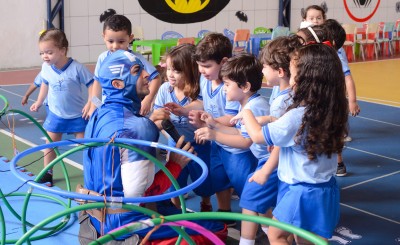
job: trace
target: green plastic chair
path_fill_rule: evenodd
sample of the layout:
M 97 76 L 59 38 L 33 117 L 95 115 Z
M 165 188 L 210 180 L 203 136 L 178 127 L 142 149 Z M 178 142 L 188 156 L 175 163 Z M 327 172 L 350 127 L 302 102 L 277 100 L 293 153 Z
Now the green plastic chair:
M 264 27 L 257 27 L 253 30 L 253 34 L 257 34 L 270 33 L 272 32 L 271 29 Z M 263 40 L 262 42 L 261 40 L 260 47 L 260 51 L 268 42 L 267 40 Z

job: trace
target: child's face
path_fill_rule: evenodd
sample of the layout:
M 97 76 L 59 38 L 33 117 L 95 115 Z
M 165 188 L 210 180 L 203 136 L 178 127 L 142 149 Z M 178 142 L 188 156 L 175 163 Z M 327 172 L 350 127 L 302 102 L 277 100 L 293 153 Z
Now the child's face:
M 262 72 L 264 76 L 267 81 L 267 85 L 270 86 L 278 86 L 279 84 L 279 71 L 274 69 L 270 66 L 266 64 L 263 64 L 263 67 Z
M 54 65 L 58 67 L 57 64 L 63 60 L 61 59 L 66 57 L 66 49 L 64 48 L 61 49 L 55 46 L 53 41 L 43 41 L 39 42 L 39 48 L 41 57 L 43 61 L 50 65 Z
M 312 23 L 315 25 L 320 25 L 324 23 L 323 13 L 321 11 L 314 9 L 309 9 L 307 12 L 305 21 Z
M 127 32 L 125 31 L 117 31 L 117 32 L 110 29 L 106 29 L 103 34 L 103 38 L 107 48 L 109 51 L 114 52 L 117 50 L 128 50 L 129 43 L 133 40 L 133 35 L 129 36 Z
M 208 80 L 217 80 L 219 77 L 219 72 L 222 66 L 222 62 L 219 64 L 216 63 L 216 61 L 210 60 L 203 62 L 197 62 L 199 70 L 200 73 Z
M 224 90 L 226 94 L 226 99 L 229 101 L 237 101 L 241 102 L 243 100 L 244 96 L 244 92 L 242 88 L 239 88 L 238 84 L 235 82 L 225 77 L 223 78 L 224 84 Z
M 172 87 L 176 87 L 183 88 L 185 84 L 185 80 L 182 72 L 175 70 L 172 64 L 172 62 L 170 58 L 167 58 L 166 62 L 167 66 L 167 72 L 166 70 L 167 76 L 167 78 L 169 83 Z

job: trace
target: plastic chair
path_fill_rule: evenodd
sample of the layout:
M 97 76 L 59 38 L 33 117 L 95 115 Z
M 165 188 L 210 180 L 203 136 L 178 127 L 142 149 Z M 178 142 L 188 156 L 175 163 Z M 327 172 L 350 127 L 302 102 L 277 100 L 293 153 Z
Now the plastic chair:
M 197 38 L 202 38 L 208 33 L 212 31 L 207 30 L 203 29 L 205 30 L 201 30 L 199 31 L 197 36 L 199 37 Z
M 394 34 L 393 35 L 392 42 L 394 45 L 394 53 L 396 53 L 400 48 L 400 19 L 396 21 Z
M 290 35 L 290 31 L 288 27 L 278 26 L 274 28 L 272 32 L 271 40 L 273 40 L 277 38 L 277 37 L 284 36 L 288 36 Z
M 270 28 L 262 27 L 256 27 L 253 31 L 254 34 L 272 33 L 270 32 L 272 32 Z M 268 42 L 267 40 L 263 40 L 262 42 L 261 40 L 260 47 L 260 51 Z
M 194 46 L 195 42 L 195 38 L 193 37 L 188 37 L 184 38 L 179 38 L 177 44 L 178 46 L 185 43 L 193 44 Z
M 230 30 L 225 28 L 223 31 L 224 36 L 228 37 L 231 41 L 231 42 L 233 45 L 235 33 L 234 32 Z
M 377 60 L 378 58 L 378 46 L 376 41 L 378 32 L 379 24 L 375 23 L 369 23 L 366 28 L 365 39 L 357 40 L 356 41 L 360 46 L 361 54 L 364 61 L 365 59 L 365 51 L 364 49 L 366 45 L 367 47 L 367 57 L 369 57 L 373 56 L 372 52 L 374 52 Z
M 183 35 L 177 32 L 173 31 L 167 31 L 163 33 L 161 37 L 162 40 L 169 39 L 177 38 L 177 39 L 185 37 Z
M 377 40 L 376 40 L 378 48 L 382 55 L 386 53 L 387 54 L 392 55 L 394 54 L 393 49 L 393 44 L 392 40 L 394 35 L 395 23 L 393 22 L 384 22 L 383 25 L 382 31 L 379 31 Z
M 141 26 L 137 26 L 132 28 L 132 33 L 134 36 L 134 41 L 137 40 L 144 40 L 144 32 L 142 27 Z M 152 50 L 147 48 L 147 49 L 142 46 L 138 46 L 136 51 L 142 55 L 147 55 L 147 60 L 149 60 L 149 56 L 152 54 Z
M 346 39 L 343 45 L 344 50 L 345 48 L 346 53 L 348 56 L 348 60 L 355 60 L 355 47 L 357 35 L 357 26 L 354 24 L 343 24 L 342 26 L 344 29 L 346 33 Z M 351 52 L 350 52 L 347 50 L 351 48 L 352 49 Z M 351 53 L 351 55 L 353 56 L 349 57 Z
M 234 40 L 234 43 L 232 53 L 234 55 L 243 52 L 247 52 L 247 51 L 249 44 L 250 34 L 250 30 L 248 29 L 239 29 L 235 31 L 233 42 Z

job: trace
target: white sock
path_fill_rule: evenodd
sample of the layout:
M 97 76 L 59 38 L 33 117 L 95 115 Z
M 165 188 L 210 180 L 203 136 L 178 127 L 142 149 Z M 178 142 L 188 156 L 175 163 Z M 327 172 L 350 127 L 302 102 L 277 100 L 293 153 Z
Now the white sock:
M 268 235 L 268 231 L 269 227 L 262 226 L 261 228 L 266 235 Z
M 247 238 L 240 237 L 240 240 L 239 245 L 253 245 L 255 244 L 255 240 L 245 239 Z

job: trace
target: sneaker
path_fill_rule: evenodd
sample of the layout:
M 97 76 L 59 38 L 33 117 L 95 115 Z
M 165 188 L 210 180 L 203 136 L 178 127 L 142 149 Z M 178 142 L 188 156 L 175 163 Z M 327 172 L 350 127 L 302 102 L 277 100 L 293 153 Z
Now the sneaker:
M 212 212 L 212 206 L 211 204 L 207 204 L 203 202 L 200 202 L 200 212 Z
M 219 220 L 222 222 L 228 227 L 235 227 L 236 225 L 236 220 Z M 222 210 L 218 209 L 218 212 L 229 212 L 230 214 L 231 210 Z
M 352 140 L 353 139 L 349 136 L 346 136 L 344 139 L 345 142 L 351 142 Z
M 37 182 L 40 183 L 49 183 L 48 186 L 51 187 L 53 186 L 53 175 L 49 173 L 45 173 Z
M 342 177 L 347 175 L 346 166 L 345 167 L 344 163 L 340 165 L 338 165 L 337 169 L 336 176 L 341 177 Z

